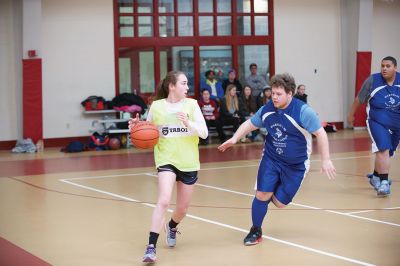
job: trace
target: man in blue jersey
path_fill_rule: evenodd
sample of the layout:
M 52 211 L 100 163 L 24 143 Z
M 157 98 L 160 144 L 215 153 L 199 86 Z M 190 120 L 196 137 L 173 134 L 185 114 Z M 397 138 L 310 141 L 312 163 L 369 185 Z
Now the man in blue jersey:
M 372 142 L 372 152 L 375 153 L 375 162 L 373 175 L 368 173 L 369 181 L 376 191 L 378 196 L 388 196 L 390 193 L 390 188 L 391 182 L 388 177 L 390 166 L 390 157 L 392 157 L 399 143 L 400 137 L 400 74 L 397 70 L 397 62 L 395 58 L 389 56 L 382 59 L 381 64 L 381 72 L 373 74 L 365 80 L 358 95 L 355 99 L 348 115 L 348 121 L 351 126 L 354 121 L 354 115 L 358 107 L 363 103 L 367 103 L 367 120 L 366 122 Z
M 244 241 L 244 245 L 254 245 L 262 241 L 261 226 L 268 209 L 268 205 L 271 200 L 276 207 L 282 208 L 289 204 L 297 192 L 309 168 L 312 138 L 312 133 L 316 136 L 318 143 L 318 149 L 321 155 L 321 170 L 327 174 L 330 180 L 336 176 L 335 168 L 330 160 L 328 138 L 315 112 L 305 103 L 293 97 L 296 85 L 293 77 L 287 73 L 275 75 L 271 78 L 272 100 L 260 108 L 254 116 L 242 124 L 231 138 L 217 148 L 223 152 L 236 143 L 250 132 L 262 127 L 267 130 L 262 157 L 257 175 L 256 192 L 252 205 L 252 226 Z

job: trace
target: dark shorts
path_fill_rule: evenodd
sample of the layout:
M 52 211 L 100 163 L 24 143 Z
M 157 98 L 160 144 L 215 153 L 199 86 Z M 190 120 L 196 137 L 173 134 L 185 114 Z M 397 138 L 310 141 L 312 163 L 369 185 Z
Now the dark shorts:
M 396 150 L 400 140 L 400 130 L 391 130 L 386 128 L 382 125 L 373 120 L 369 119 L 366 121 L 367 125 L 372 142 L 372 152 L 374 153 L 380 151 L 389 150 L 389 156 L 393 156 Z
M 264 156 L 261 160 L 257 178 L 257 190 L 263 192 L 273 192 L 275 197 L 282 203 L 286 205 L 290 203 L 293 199 L 301 185 L 302 182 L 307 171 L 305 166 L 290 167 L 282 165 L 276 162 L 271 160 Z
M 185 184 L 190 185 L 191 185 L 195 184 L 198 179 L 197 174 L 198 176 L 198 172 L 196 171 L 187 172 L 181 171 L 172 165 L 170 164 L 166 165 L 164 165 L 157 168 L 158 172 L 170 171 L 171 172 L 175 173 L 176 177 L 176 181 L 180 181 Z

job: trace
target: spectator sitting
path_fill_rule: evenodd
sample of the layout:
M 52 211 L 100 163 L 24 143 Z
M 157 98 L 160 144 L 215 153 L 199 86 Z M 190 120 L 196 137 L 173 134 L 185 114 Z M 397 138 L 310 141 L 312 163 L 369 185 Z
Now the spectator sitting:
M 257 74 L 257 64 L 255 63 L 253 63 L 249 66 L 251 74 L 246 78 L 246 82 L 252 89 L 253 90 L 252 93 L 253 96 L 258 97 L 260 94 L 261 96 L 262 91 L 268 84 L 264 77 L 260 75 Z
M 220 106 L 220 113 L 223 126 L 224 125 L 233 125 L 234 133 L 237 130 L 240 124 L 239 110 L 239 106 L 238 97 L 236 93 L 236 86 L 232 84 L 231 84 L 227 86 L 227 91 L 226 89 L 225 96 L 221 99 Z
M 236 72 L 234 69 L 230 69 L 228 73 L 228 78 L 223 81 L 222 86 L 222 87 L 224 91 L 225 92 L 228 85 L 232 84 L 236 86 L 236 90 L 238 95 L 242 92 L 242 86 L 240 82 L 236 77 Z
M 241 94 L 239 100 L 239 115 L 241 119 L 241 123 L 252 117 L 257 111 L 257 106 L 255 98 L 252 95 L 252 90 L 249 86 L 245 86 L 244 89 Z M 245 137 L 241 139 L 241 142 L 253 142 L 255 138 L 257 135 L 257 131 L 252 131 L 249 135 L 249 137 Z
M 252 90 L 249 86 L 245 86 L 243 91 L 240 96 L 239 101 L 239 114 L 241 118 L 241 121 L 245 121 L 255 114 L 257 110 L 257 105 L 255 99 L 252 95 Z
M 305 94 L 305 85 L 301 84 L 299 85 L 298 85 L 296 93 L 294 96 L 296 98 L 306 103 L 307 103 L 307 96 L 309 95 Z
M 224 90 L 222 89 L 221 82 L 217 81 L 214 77 L 215 77 L 215 74 L 213 70 L 209 70 L 205 72 L 205 74 L 206 80 L 202 80 L 201 82 L 200 89 L 201 91 L 205 89 L 207 89 L 210 93 L 210 98 L 215 101 L 219 102 L 222 97 L 224 97 Z
M 219 118 L 220 114 L 219 113 L 217 104 L 214 100 L 210 99 L 210 93 L 207 89 L 203 89 L 201 93 L 202 95 L 202 99 L 198 101 L 198 103 L 205 119 L 207 126 L 208 129 L 212 126 L 216 128 L 220 142 L 222 143 L 225 141 L 226 137 L 223 131 L 222 125 L 220 120 Z M 206 145 L 208 143 L 209 135 L 206 140 L 200 139 L 200 144 L 202 144 Z
M 267 103 L 271 100 L 272 92 L 271 87 L 268 86 L 264 88 L 261 97 L 257 98 L 257 107 L 258 109 Z

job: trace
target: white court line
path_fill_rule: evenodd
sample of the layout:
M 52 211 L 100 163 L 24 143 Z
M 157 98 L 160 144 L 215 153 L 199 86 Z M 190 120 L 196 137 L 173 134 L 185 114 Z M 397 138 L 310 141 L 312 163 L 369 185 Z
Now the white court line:
M 146 172 L 141 172 L 143 173 L 122 174 L 113 175 L 97 176 L 86 177 L 68 178 L 64 180 L 77 180 L 94 179 L 98 179 L 112 177 L 118 177 L 129 176 L 144 175 L 148 173 Z M 200 169 L 200 171 L 213 170 L 230 169 L 235 168 L 240 168 L 255 167 L 259 165 L 260 164 L 248 164 L 244 165 L 238 165 L 230 166 L 214 167 L 204 168 Z M 367 156 L 355 156 L 349 157 L 335 158 L 331 158 L 332 161 L 337 160 L 344 160 L 361 158 L 365 158 L 372 157 L 371 155 Z M 320 161 L 322 160 L 312 160 L 309 162 L 315 162 Z
M 372 266 L 373 264 L 357 260 L 327 252 L 302 245 L 268 236 L 264 235 L 263 234 L 263 238 L 283 244 L 302 249 L 308 251 L 327 256 L 337 259 L 353 263 L 355 264 Z M 156 205 L 148 203 L 143 203 L 138 200 L 117 194 L 105 191 L 91 187 L 75 183 L 66 179 L 60 179 L 60 181 L 74 186 L 104 194 L 118 198 L 133 202 L 139 202 L 143 205 L 154 208 Z M 216 221 L 203 218 L 198 216 L 187 214 L 186 216 L 191 218 L 197 220 L 216 225 L 226 228 L 245 233 L 248 233 L 248 230 L 222 223 Z M 168 208 L 168 212 L 172 212 L 174 211 Z
M 326 210 L 322 208 L 291 202 L 290 205 L 306 208 L 310 209 L 319 210 L 344 216 L 355 218 L 372 222 L 380 223 L 393 226 L 400 227 L 400 224 L 393 223 L 374 219 L 361 216 L 358 216 L 351 213 L 345 213 L 337 211 L 331 210 Z M 252 197 L 254 197 L 254 194 L 250 194 L 236 191 L 223 188 L 209 185 L 199 184 L 201 183 L 196 183 L 195 185 L 212 189 L 231 193 L 241 195 Z M 146 175 L 153 176 L 158 176 L 150 173 L 146 173 Z
M 348 214 L 354 214 L 363 213 L 375 211 L 377 210 L 365 210 L 361 211 L 358 211 L 345 213 Z M 400 207 L 389 207 L 387 208 L 383 208 L 379 210 L 393 210 L 400 209 Z
M 345 213 L 337 211 L 330 210 L 326 210 L 321 208 L 308 205 L 300 204 L 292 202 L 290 205 L 306 208 L 310 209 L 319 210 L 353 218 L 379 223 L 393 226 L 400 227 L 400 224 L 393 223 L 379 220 L 365 217 L 356 215 L 354 214 L 364 212 L 375 211 L 373 210 L 365 210 L 357 212 L 353 212 Z M 155 174 L 143 172 L 142 173 L 122 174 L 112 175 L 98 176 L 86 177 L 82 177 L 63 179 L 64 180 L 77 180 L 96 179 L 114 177 L 132 176 L 143 175 L 158 176 Z M 231 190 L 214 186 L 199 184 L 201 183 L 196 183 L 197 186 L 207 187 L 208 188 L 221 191 L 252 197 L 254 197 L 254 194 L 250 194 Z M 229 166 L 221 167 L 217 167 L 205 168 L 201 169 L 202 171 L 211 170 L 216 170 L 232 168 L 236 168 L 251 167 L 258 166 L 258 164 L 252 164 L 248 165 Z M 353 159 L 357 158 L 372 157 L 370 156 L 354 156 L 350 157 L 336 158 L 337 160 L 342 159 Z

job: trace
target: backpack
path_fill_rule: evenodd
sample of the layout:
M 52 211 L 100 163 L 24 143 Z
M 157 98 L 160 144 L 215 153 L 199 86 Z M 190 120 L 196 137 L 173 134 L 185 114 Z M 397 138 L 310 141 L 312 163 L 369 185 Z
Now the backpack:
M 70 153 L 81 152 L 85 150 L 85 144 L 80 141 L 72 141 L 65 147 L 60 150 L 67 153 Z
M 97 110 L 104 110 L 105 108 L 105 102 L 106 102 L 104 98 L 100 96 L 90 96 L 85 99 L 85 100 L 81 102 L 81 104 L 85 109 L 86 111 Z

